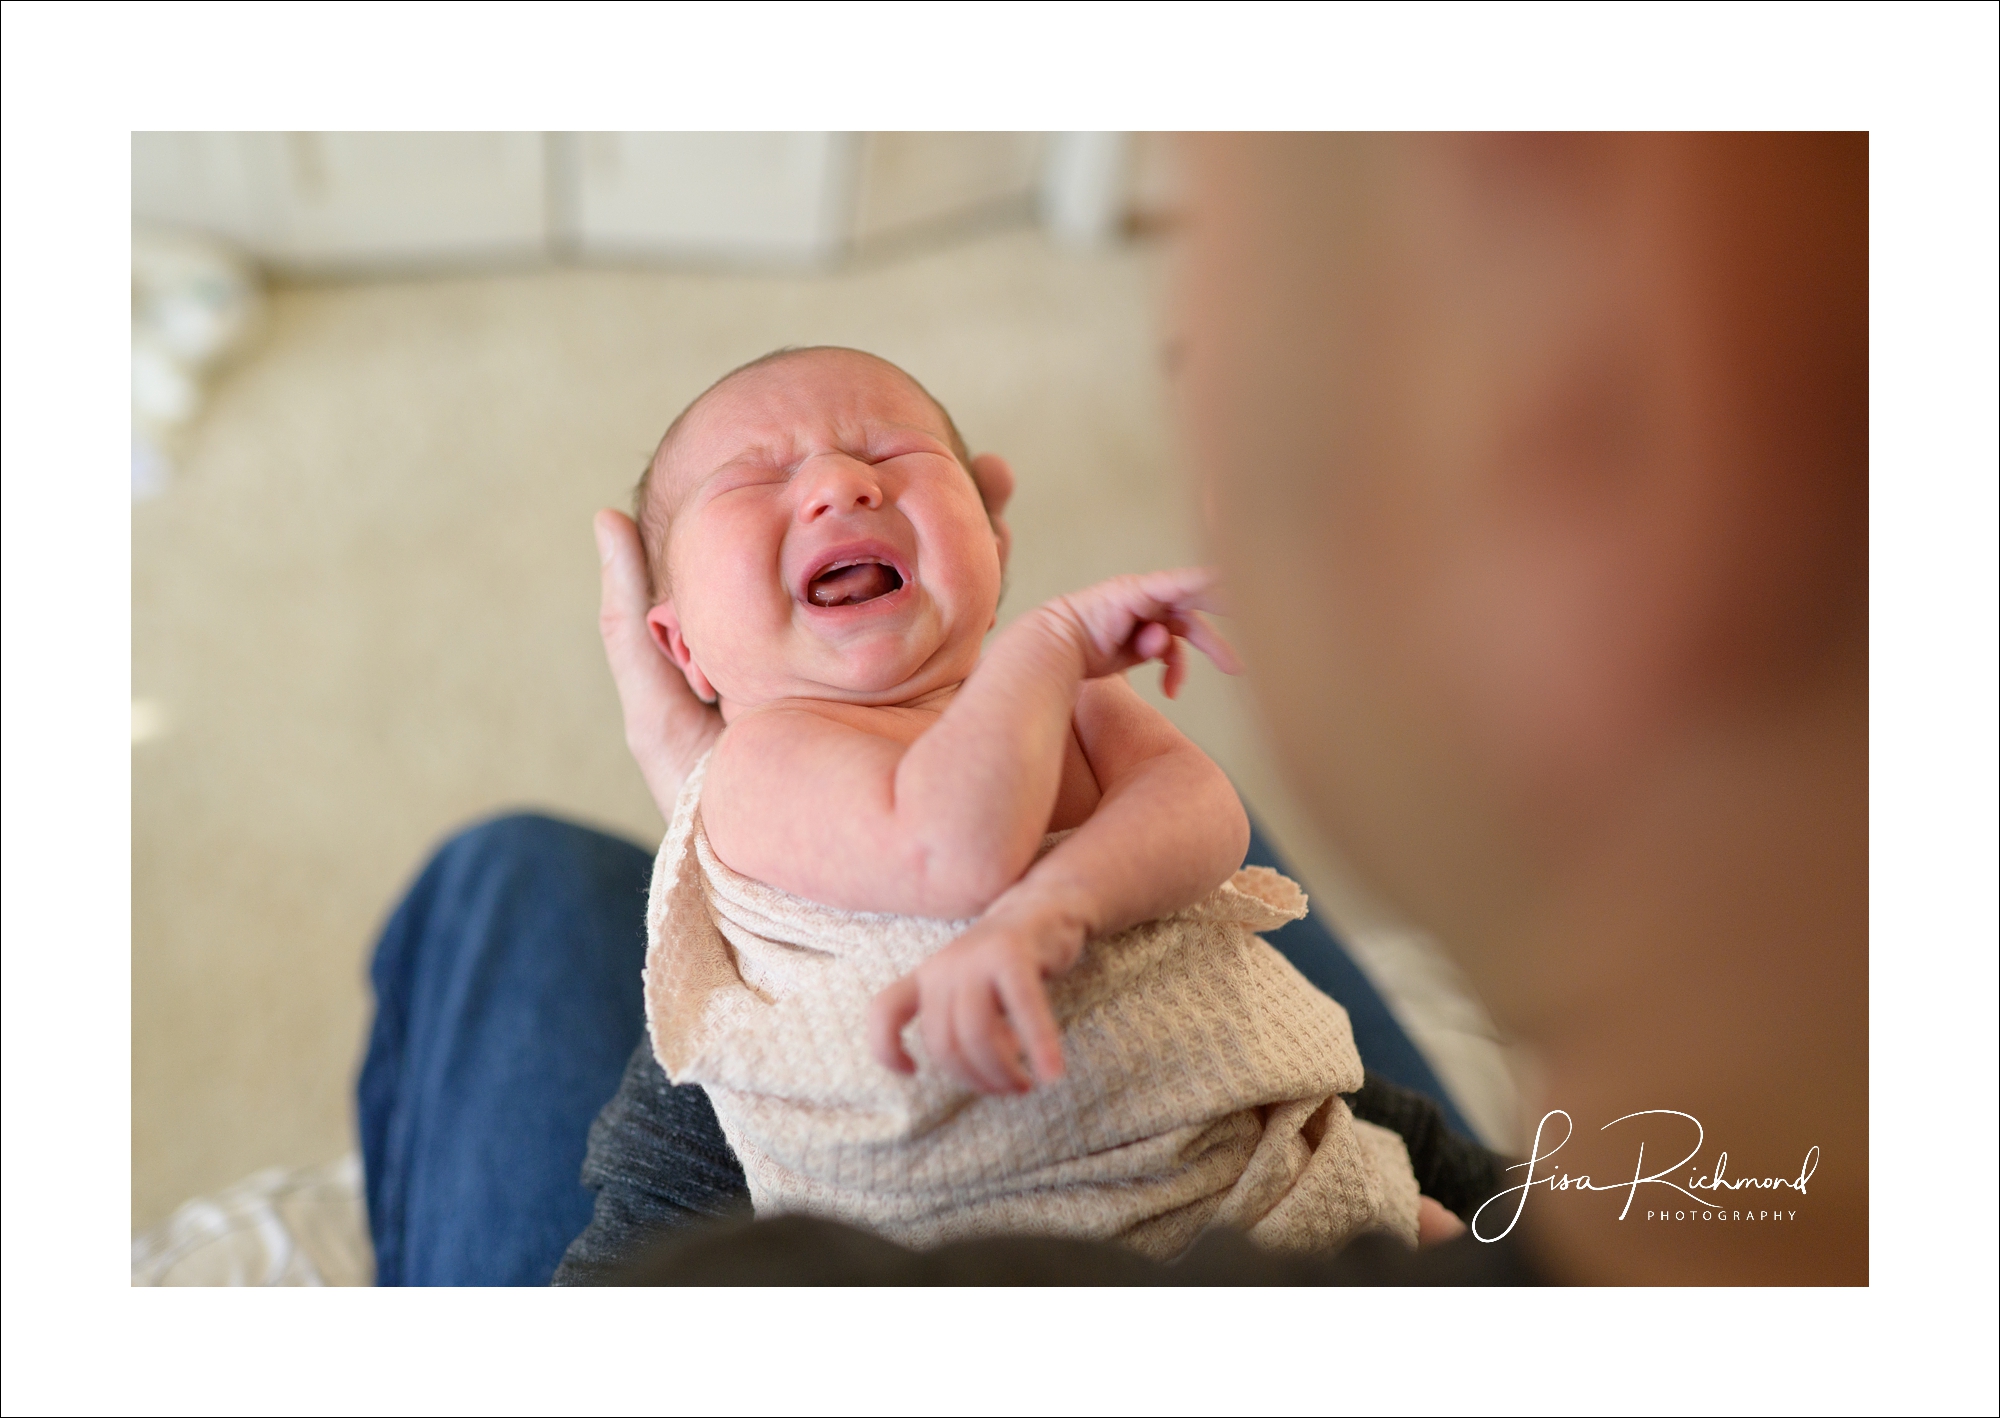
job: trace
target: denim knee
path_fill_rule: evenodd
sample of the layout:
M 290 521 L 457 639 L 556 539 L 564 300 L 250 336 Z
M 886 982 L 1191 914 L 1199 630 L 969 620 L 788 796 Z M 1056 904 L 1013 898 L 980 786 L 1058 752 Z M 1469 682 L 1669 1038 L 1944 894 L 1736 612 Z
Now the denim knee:
M 596 849 L 606 835 L 565 819 L 534 811 L 516 811 L 495 816 L 466 827 L 446 839 L 433 854 L 433 861 L 496 863 L 520 862 L 538 864 Z

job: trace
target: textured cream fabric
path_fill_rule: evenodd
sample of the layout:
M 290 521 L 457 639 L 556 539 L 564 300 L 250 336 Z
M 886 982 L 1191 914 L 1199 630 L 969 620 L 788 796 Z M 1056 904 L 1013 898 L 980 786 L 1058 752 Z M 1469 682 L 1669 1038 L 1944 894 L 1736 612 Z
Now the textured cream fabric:
M 1346 1015 L 1254 934 L 1305 914 L 1305 898 L 1293 882 L 1265 868 L 1247 869 L 1192 908 L 1089 945 L 1079 965 L 1050 988 L 1065 1051 L 1066 1076 L 1023 1096 L 980 1096 L 942 1078 L 914 1043 L 915 1078 L 889 1072 L 868 1053 L 864 1015 L 871 997 L 953 939 L 971 923 L 832 909 L 738 875 L 714 856 L 698 812 L 706 762 L 687 779 L 656 862 L 649 902 L 645 999 L 654 1051 L 673 1081 L 702 1083 L 745 1170 L 758 1214 L 805 1212 L 836 1217 L 919 1248 L 997 1230 L 1122 1240 L 1157 1258 L 1176 1256 L 1208 1225 L 1234 1226 L 1267 1246 L 1303 1249 L 1336 1245 L 1364 1230 L 1385 1229 L 1415 1244 L 1417 1187 L 1400 1137 L 1354 1120 L 1338 1094 L 1359 1088 L 1363 1074 Z

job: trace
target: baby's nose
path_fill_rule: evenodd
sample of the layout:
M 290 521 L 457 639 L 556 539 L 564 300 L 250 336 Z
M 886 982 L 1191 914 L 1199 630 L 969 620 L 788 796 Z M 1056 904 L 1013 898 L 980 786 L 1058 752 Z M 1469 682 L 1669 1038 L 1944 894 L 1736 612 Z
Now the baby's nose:
M 799 518 L 810 523 L 827 513 L 838 514 L 861 510 L 879 510 L 884 502 L 881 488 L 870 465 L 843 454 L 822 454 L 809 459 L 796 475 L 800 488 Z

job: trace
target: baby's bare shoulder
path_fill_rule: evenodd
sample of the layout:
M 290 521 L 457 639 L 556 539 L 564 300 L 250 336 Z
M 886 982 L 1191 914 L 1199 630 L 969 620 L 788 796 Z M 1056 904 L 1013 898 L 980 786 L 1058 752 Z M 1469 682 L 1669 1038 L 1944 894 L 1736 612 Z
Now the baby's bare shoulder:
M 855 747 L 852 741 L 865 736 L 865 731 L 839 717 L 823 714 L 806 705 L 769 705 L 737 715 L 727 726 L 716 744 L 709 768 L 709 793 L 726 787 L 748 774 L 762 781 L 770 768 L 783 764 L 785 772 L 794 772 L 829 754 L 838 755 Z
M 734 717 L 715 748 L 702 794 L 702 814 L 709 840 L 723 862 L 740 873 L 816 899 L 838 903 L 827 893 L 838 885 L 823 872 L 830 844 L 873 835 L 868 826 L 893 810 L 895 768 L 908 745 L 893 733 L 894 725 L 868 713 L 822 712 L 815 705 L 766 706 Z M 838 712 L 855 706 L 831 706 Z
M 870 707 L 790 700 L 738 714 L 727 726 L 714 751 L 704 792 L 705 814 L 713 818 L 717 801 L 787 803 L 822 790 L 852 791 L 864 780 L 894 772 L 896 762 L 913 736 L 892 713 Z

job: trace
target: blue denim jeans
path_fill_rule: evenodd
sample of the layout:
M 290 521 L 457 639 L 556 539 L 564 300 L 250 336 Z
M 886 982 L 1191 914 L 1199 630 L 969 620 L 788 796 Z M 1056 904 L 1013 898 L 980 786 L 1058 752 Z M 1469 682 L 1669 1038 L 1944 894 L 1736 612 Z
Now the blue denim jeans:
M 476 825 L 443 844 L 395 909 L 376 947 L 371 972 L 377 1009 L 357 1087 L 358 1119 L 379 1285 L 546 1285 L 569 1243 L 591 1220 L 593 1195 L 579 1180 L 590 1124 L 614 1093 L 644 1027 L 640 980 L 651 853 L 638 845 L 572 823 L 524 813 Z M 1323 921 L 1314 915 L 1267 936 L 1306 977 L 1347 1007 L 1360 1056 L 1371 1071 L 1439 1101 L 1452 1128 L 1471 1135 L 1425 1059 Z M 1259 833 L 1254 834 L 1248 862 L 1283 868 Z

